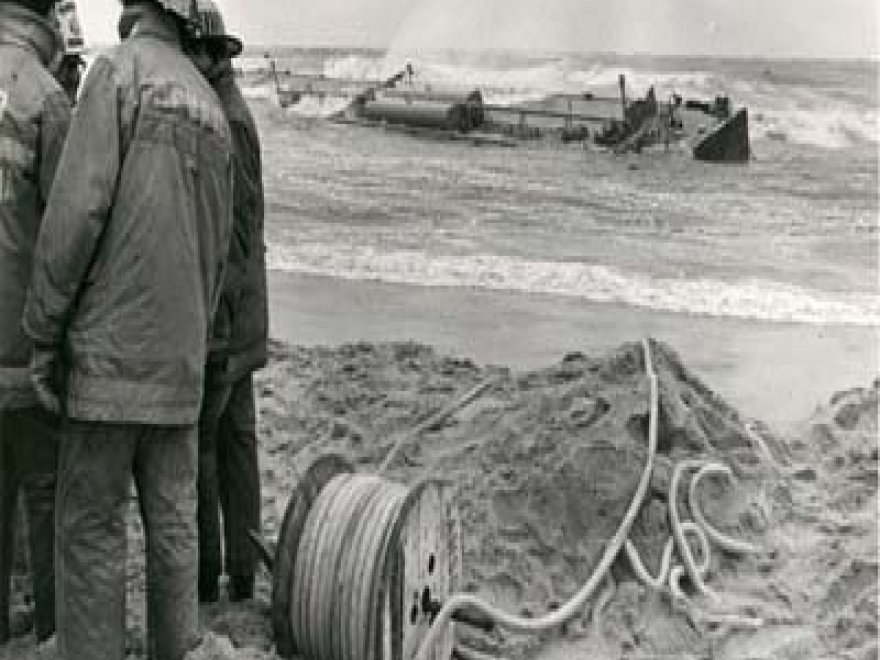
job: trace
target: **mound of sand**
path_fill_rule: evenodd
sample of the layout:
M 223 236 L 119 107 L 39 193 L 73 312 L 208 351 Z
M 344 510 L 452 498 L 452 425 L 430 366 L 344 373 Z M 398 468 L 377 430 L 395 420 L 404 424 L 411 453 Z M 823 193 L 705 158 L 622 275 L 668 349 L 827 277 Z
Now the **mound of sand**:
M 834 395 L 829 404 L 818 409 L 789 442 L 793 458 L 792 465 L 776 488 L 779 523 L 773 530 L 773 540 L 783 561 L 772 578 L 773 586 L 802 618 L 805 627 L 802 657 L 840 657 L 866 659 L 878 657 L 878 415 L 880 411 L 880 383 L 878 379 L 871 387 L 848 390 Z
M 343 453 L 367 470 L 381 462 L 399 434 L 486 378 L 492 383 L 481 397 L 442 426 L 409 445 L 389 477 L 408 484 L 425 475 L 441 475 L 457 484 L 464 531 L 464 587 L 513 612 L 541 614 L 567 600 L 588 576 L 628 506 L 646 458 L 649 389 L 640 344 L 629 344 L 598 360 L 574 353 L 552 368 L 521 374 L 438 355 L 428 347 L 412 344 L 360 345 L 332 349 L 276 349 L 272 367 L 261 377 L 261 411 L 269 454 L 286 454 L 279 482 L 291 484 L 312 458 L 329 451 Z M 689 458 L 713 458 L 733 467 L 742 479 L 736 491 L 719 488 L 705 509 L 720 528 L 742 538 L 761 535 L 768 521 L 756 503 L 765 477 L 752 438 L 738 414 L 693 375 L 669 347 L 654 343 L 654 366 L 660 382 L 659 457 L 650 494 L 631 536 L 651 570 L 656 573 L 669 533 L 666 496 L 673 462 Z M 541 638 L 505 636 L 472 640 L 481 647 L 521 656 L 542 642 Z M 673 626 L 645 644 L 655 653 L 689 649 L 695 642 Z M 281 492 L 269 502 L 268 534 L 277 529 L 287 493 Z M 624 559 L 614 569 L 619 582 L 636 584 Z M 565 628 L 569 636 L 586 635 L 585 627 L 576 621 Z M 617 641 L 622 649 L 635 644 L 629 632 Z
M 629 504 L 646 457 L 649 389 L 639 344 L 627 344 L 600 359 L 572 353 L 550 368 L 523 374 L 440 355 L 428 347 L 410 343 L 310 348 L 274 344 L 269 365 L 257 378 L 265 537 L 275 539 L 289 497 L 310 461 L 327 452 L 343 453 L 364 472 L 376 469 L 399 436 L 486 378 L 492 383 L 477 400 L 405 447 L 387 476 L 404 484 L 433 474 L 457 485 L 464 532 L 464 587 L 513 612 L 541 615 L 568 599 L 589 575 Z M 736 483 L 708 478 L 701 492 L 706 516 L 725 534 L 757 544 L 761 552 L 739 556 L 713 549 L 707 582 L 721 597 L 718 602 L 697 596 L 687 582 L 683 586 L 699 609 L 742 613 L 763 622 L 756 630 L 703 622 L 686 615 L 667 595 L 644 587 L 622 553 L 611 570 L 617 587 L 600 595 L 604 605 L 538 637 L 463 632 L 470 645 L 509 657 L 602 658 L 646 656 L 741 658 L 877 657 L 877 386 L 839 394 L 790 438 L 780 438 L 761 425 L 743 418 L 690 372 L 671 348 L 654 342 L 654 365 L 660 384 L 659 453 L 649 492 L 630 536 L 652 574 L 658 571 L 661 551 L 668 538 L 669 482 L 673 467 L 682 459 L 711 459 L 731 467 Z M 204 622 L 215 634 L 198 658 L 253 660 L 271 658 L 268 576 L 262 575 L 255 602 L 234 605 L 224 602 L 204 612 Z M 139 529 L 133 521 L 130 570 L 131 658 L 142 658 L 143 558 Z M 1 657 L 32 657 L 32 645 L 19 639 Z M 685 498 L 677 502 L 683 519 L 691 518 Z

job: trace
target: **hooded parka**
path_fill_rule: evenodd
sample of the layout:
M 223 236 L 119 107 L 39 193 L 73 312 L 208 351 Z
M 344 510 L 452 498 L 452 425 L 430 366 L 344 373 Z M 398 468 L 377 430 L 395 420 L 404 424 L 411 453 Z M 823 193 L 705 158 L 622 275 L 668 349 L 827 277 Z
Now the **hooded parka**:
M 10 632 L 10 599 L 15 537 L 24 531 L 16 526 L 17 503 L 22 495 L 27 508 L 29 555 L 34 598 L 34 630 L 40 642 L 55 632 L 54 513 L 57 451 L 56 420 L 38 409 L 29 377 L 32 344 L 20 328 L 26 292 L 30 282 L 34 249 L 43 214 L 70 119 L 69 101 L 47 69 L 62 43 L 46 18 L 17 4 L 0 2 L 0 645 L 8 639 Z
M 122 45 L 96 58 L 86 79 L 48 204 L 35 258 L 33 281 L 25 312 L 25 329 L 39 346 L 60 351 L 67 369 L 65 392 L 67 414 L 76 420 L 167 425 L 194 425 L 199 414 L 210 327 L 223 280 L 232 224 L 232 145 L 228 125 L 214 92 L 178 46 L 178 37 L 160 22 L 146 21 Z
M 35 402 L 28 375 L 32 345 L 21 325 L 27 290 L 31 279 L 34 248 L 70 120 L 70 104 L 63 91 L 47 69 L 62 44 L 48 20 L 18 5 L 0 2 L 0 409 L 17 409 L 33 406 Z

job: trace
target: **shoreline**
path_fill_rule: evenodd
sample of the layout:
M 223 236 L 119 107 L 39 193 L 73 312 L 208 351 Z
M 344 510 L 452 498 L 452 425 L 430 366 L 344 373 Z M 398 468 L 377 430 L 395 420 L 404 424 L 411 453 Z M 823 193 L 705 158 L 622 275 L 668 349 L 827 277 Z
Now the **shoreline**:
M 370 281 L 346 280 L 325 276 L 269 271 L 270 331 L 274 339 L 305 346 L 366 342 L 413 341 L 430 345 L 438 351 L 484 364 L 504 365 L 518 371 L 556 365 L 566 353 L 578 351 L 591 355 L 601 354 L 621 343 L 650 335 L 671 344 L 701 377 L 744 414 L 783 429 L 806 418 L 837 391 L 869 385 L 878 374 L 877 328 L 777 323 L 743 319 L 689 316 L 610 303 L 597 303 L 561 297 L 458 288 L 426 287 Z

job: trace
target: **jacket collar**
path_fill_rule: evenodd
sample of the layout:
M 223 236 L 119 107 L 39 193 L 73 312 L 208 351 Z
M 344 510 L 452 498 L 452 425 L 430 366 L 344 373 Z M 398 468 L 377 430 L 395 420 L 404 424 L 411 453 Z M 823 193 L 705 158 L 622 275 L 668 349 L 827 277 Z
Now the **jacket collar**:
M 51 63 L 61 48 L 61 40 L 60 35 L 53 27 L 49 20 L 21 6 L 8 3 L 0 3 L 0 43 L 15 45 L 33 51 L 45 67 Z

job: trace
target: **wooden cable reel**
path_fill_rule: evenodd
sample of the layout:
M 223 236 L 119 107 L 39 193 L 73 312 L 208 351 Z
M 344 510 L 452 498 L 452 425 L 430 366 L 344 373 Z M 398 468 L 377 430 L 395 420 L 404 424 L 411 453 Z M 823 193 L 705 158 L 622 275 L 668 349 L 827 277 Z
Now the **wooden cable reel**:
M 272 620 L 278 655 L 289 658 L 295 654 L 315 660 L 407 660 L 413 657 L 443 603 L 461 587 L 461 525 L 450 484 L 439 480 L 425 479 L 409 489 L 374 475 L 356 473 L 351 465 L 336 454 L 319 457 L 305 473 L 287 506 L 277 545 L 273 571 Z M 448 623 L 433 651 L 431 660 L 450 660 L 454 641 L 454 623 Z

